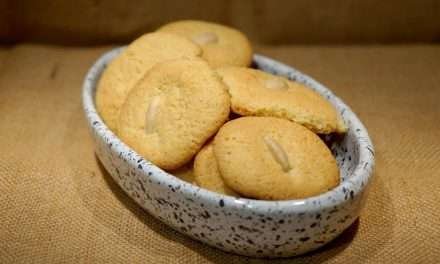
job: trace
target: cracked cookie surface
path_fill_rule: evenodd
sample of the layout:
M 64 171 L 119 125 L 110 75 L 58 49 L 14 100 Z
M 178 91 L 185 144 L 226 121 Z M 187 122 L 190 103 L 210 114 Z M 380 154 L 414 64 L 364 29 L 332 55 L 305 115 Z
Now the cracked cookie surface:
M 107 126 L 113 131 L 117 133 L 117 122 L 120 109 L 128 93 L 149 69 L 157 63 L 164 61 L 174 59 L 198 57 L 201 53 L 201 49 L 196 45 L 185 38 L 172 34 L 155 32 L 146 34 L 135 40 L 114 59 L 103 73 L 98 84 L 96 99 L 97 109 Z
M 299 83 L 291 81 L 285 78 L 258 70 L 248 68 L 236 67 L 225 67 L 217 70 L 225 83 L 231 96 L 231 107 L 233 112 L 245 116 L 270 116 L 284 118 L 298 123 L 307 127 L 316 133 L 321 133 L 326 134 L 334 132 L 342 133 L 346 131 L 346 128 L 334 107 L 319 94 Z
M 226 123 L 219 131 L 214 140 L 214 152 L 218 167 L 223 179 L 230 188 L 246 197 L 269 200 L 279 200 L 305 198 L 323 193 L 339 185 L 339 169 L 335 159 L 325 144 L 318 136 L 308 129 L 298 124 L 284 119 L 271 117 L 242 117 Z
M 160 63 L 153 67 L 135 86 L 129 94 L 121 109 L 118 128 L 121 139 L 141 155 L 163 169 L 172 170 L 180 167 L 190 161 L 208 139 L 215 134 L 220 127 L 228 119 L 230 104 L 230 99 L 225 87 L 218 76 L 203 59 L 183 59 Z
M 233 66 L 241 66 L 245 67 L 250 65 L 252 60 L 252 48 L 249 40 L 244 34 L 236 29 L 226 26 L 210 22 L 191 20 L 184 20 L 170 23 L 163 26 L 158 29 L 158 32 L 165 32 L 177 34 L 185 37 L 191 40 L 202 48 L 203 52 L 202 56 L 212 67 Z

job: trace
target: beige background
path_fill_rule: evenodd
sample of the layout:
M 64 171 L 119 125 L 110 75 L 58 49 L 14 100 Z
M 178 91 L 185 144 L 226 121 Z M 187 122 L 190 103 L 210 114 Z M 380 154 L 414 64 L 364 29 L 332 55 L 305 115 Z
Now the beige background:
M 0 38 L 3 42 L 34 41 L 69 44 L 98 44 L 130 41 L 135 37 L 144 32 L 153 30 L 162 24 L 172 20 L 193 18 L 214 21 L 237 27 L 249 35 L 252 40 L 267 44 L 318 43 L 373 43 L 424 42 L 440 41 L 440 1 L 434 0 L 328 0 L 199 0 L 191 1 L 169 0 L 77 0 L 73 1 L 63 0 L 0 0 Z
M 123 41 L 166 20 L 182 16 L 177 10 L 168 8 L 174 1 L 165 0 L 151 4 L 157 12 L 153 13 L 114 1 L 81 1 L 74 5 L 67 1 L 0 1 L 0 19 L 1 40 L 13 43 L 22 40 L 40 41 L 45 44 L 17 44 L 0 47 L 0 263 L 263 263 L 263 260 L 241 257 L 210 248 L 173 231 L 143 211 L 123 193 L 102 168 L 96 159 L 82 110 L 80 94 L 83 77 L 93 61 L 111 46 L 55 46 L 50 43 L 78 44 Z M 351 106 L 363 121 L 369 131 L 376 148 L 377 165 L 368 200 L 359 220 L 345 233 L 325 248 L 301 257 L 272 261 L 276 263 L 437 263 L 440 258 L 440 177 L 440 46 L 436 44 L 417 44 L 421 41 L 438 40 L 439 28 L 439 1 L 401 1 L 402 10 L 395 10 L 396 1 L 361 1 L 334 1 L 334 6 L 324 1 L 295 1 L 288 10 L 283 4 L 269 6 L 269 1 L 213 1 L 208 9 L 204 1 L 197 2 L 197 9 L 186 8 L 185 16 L 208 17 L 244 28 L 260 44 L 256 44 L 256 51 L 285 62 L 311 75 L 326 85 Z M 368 42 L 390 42 L 386 45 L 360 45 L 360 40 Z M 70 15 L 65 11 L 75 7 L 79 12 Z M 97 14 L 98 18 L 93 24 L 89 20 Z M 305 32 L 303 24 L 314 30 Z M 286 43 L 282 45 L 268 45 L 263 43 Z M 316 45 L 297 45 L 312 42 Z

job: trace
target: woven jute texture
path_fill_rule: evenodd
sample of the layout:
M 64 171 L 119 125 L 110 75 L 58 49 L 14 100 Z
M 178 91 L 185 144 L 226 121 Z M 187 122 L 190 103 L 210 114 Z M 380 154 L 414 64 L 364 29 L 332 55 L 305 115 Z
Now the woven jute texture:
M 123 193 L 97 161 L 82 110 L 80 94 L 83 77 L 95 59 L 111 47 L 85 48 L 67 48 L 51 46 L 20 45 L 0 48 L 0 263 L 263 263 L 268 260 L 246 258 L 216 250 L 175 232 L 145 212 Z M 377 165 L 367 204 L 358 221 L 340 237 L 322 249 L 301 257 L 272 261 L 276 263 L 438 263 L 440 257 L 440 46 L 375 46 L 303 47 L 299 46 L 269 47 L 257 47 L 258 51 L 287 63 L 311 75 L 325 84 L 350 105 L 363 121 L 369 131 L 376 148 Z

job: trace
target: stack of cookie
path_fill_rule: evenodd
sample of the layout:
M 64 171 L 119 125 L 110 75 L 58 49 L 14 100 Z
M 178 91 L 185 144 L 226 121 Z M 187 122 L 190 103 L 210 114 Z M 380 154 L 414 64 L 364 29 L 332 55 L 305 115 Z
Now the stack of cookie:
M 115 59 L 111 62 L 101 77 L 96 96 L 97 108 L 104 121 L 123 141 L 148 160 L 179 177 L 207 189 L 224 194 L 258 199 L 275 200 L 302 198 L 322 193 L 339 185 L 339 169 L 330 151 L 316 134 L 344 133 L 346 128 L 333 106 L 318 94 L 303 85 L 272 74 L 249 68 L 252 58 L 252 48 L 246 36 L 237 30 L 217 24 L 199 21 L 178 21 L 159 28 L 156 32 L 145 34 L 133 42 Z

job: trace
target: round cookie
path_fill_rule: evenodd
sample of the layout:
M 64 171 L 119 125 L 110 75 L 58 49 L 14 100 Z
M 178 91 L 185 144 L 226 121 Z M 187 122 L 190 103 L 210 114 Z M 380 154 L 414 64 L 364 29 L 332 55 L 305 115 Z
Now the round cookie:
M 271 117 L 242 117 L 226 123 L 219 131 L 214 140 L 214 151 L 220 173 L 228 186 L 244 196 L 258 199 L 275 200 L 295 199 L 309 197 L 323 193 L 339 184 L 339 170 L 335 159 L 327 147 L 318 136 L 303 126 L 284 119 Z
M 347 130 L 335 108 L 330 103 L 317 93 L 302 84 L 296 82 L 290 81 L 285 78 L 267 73 L 259 70 L 239 67 L 225 67 L 217 70 L 217 71 L 227 85 L 231 98 L 231 103 L 232 111 L 238 114 L 246 116 L 271 116 L 285 118 L 303 125 L 317 133 L 327 134 L 333 132 L 343 133 Z
M 193 169 L 193 163 L 191 162 L 188 163 L 179 168 L 168 172 L 178 178 L 179 178 L 184 181 L 188 182 L 192 184 L 195 184 L 195 177 Z
M 190 161 L 207 140 L 211 137 L 228 118 L 230 103 L 229 96 L 224 85 L 217 74 L 210 68 L 206 61 L 199 59 L 185 59 L 164 62 L 156 65 L 140 80 L 130 92 L 121 109 L 118 129 L 121 139 L 141 155 L 163 169 L 172 170 L 180 167 Z
M 100 79 L 97 90 L 96 99 L 97 109 L 104 121 L 110 129 L 116 132 L 118 118 L 120 109 L 128 93 L 139 79 L 155 64 L 166 60 L 184 58 L 191 58 L 201 55 L 201 49 L 190 41 L 185 38 L 173 34 L 161 33 L 150 33 L 142 36 L 134 41 L 117 57 L 109 64 Z
M 199 186 L 218 193 L 239 197 L 239 194 L 238 194 L 226 185 L 218 169 L 217 162 L 214 155 L 213 147 L 212 143 L 208 143 L 210 144 L 205 145 L 196 156 L 194 162 L 194 179 L 197 185 Z
M 202 47 L 203 52 L 202 56 L 212 67 L 231 66 L 241 66 L 245 67 L 250 65 L 252 60 L 252 48 L 250 42 L 246 36 L 236 29 L 215 23 L 192 20 L 184 20 L 167 24 L 158 29 L 159 32 L 165 32 L 177 34 L 186 37 Z

